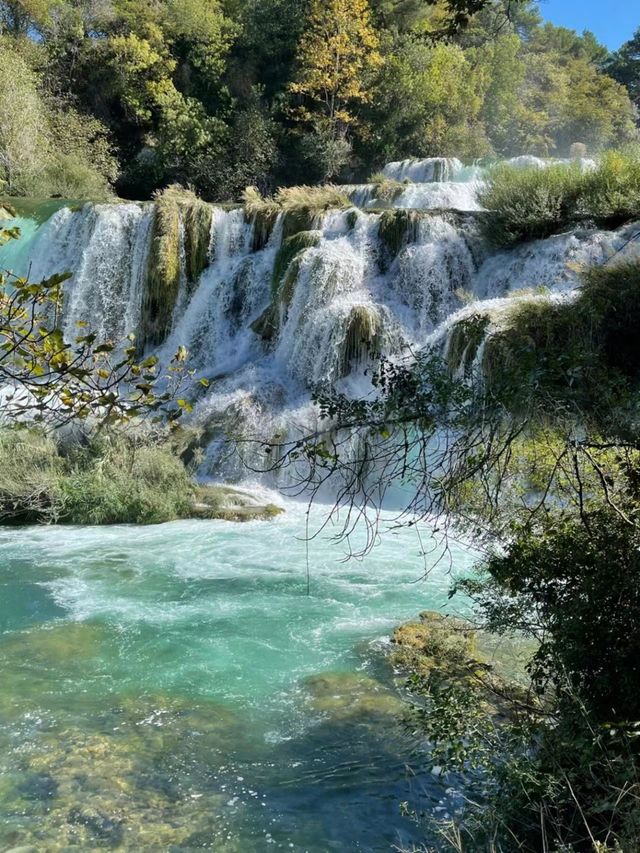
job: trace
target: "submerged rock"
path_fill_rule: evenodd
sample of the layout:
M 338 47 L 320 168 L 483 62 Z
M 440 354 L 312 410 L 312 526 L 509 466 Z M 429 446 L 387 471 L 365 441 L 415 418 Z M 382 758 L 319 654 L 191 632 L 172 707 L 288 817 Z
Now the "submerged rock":
M 106 707 L 96 720 L 96 731 L 82 725 L 49 730 L 20 754 L 17 771 L 0 790 L 4 812 L 29 817 L 9 841 L 24 845 L 17 849 L 47 851 L 74 849 L 171 850 L 191 849 L 190 840 L 196 837 L 213 841 L 229 797 L 214 771 L 222 750 L 243 736 L 238 714 L 215 702 L 192 703 L 162 695 L 145 697 L 117 697 L 117 707 Z M 0 850 L 9 839 L 0 826 Z
M 308 704 L 313 711 L 329 715 L 331 719 L 349 721 L 365 721 L 381 717 L 398 717 L 404 708 L 404 704 L 395 691 L 378 681 L 364 674 L 348 672 L 328 672 L 310 676 L 304 683 L 309 695 Z

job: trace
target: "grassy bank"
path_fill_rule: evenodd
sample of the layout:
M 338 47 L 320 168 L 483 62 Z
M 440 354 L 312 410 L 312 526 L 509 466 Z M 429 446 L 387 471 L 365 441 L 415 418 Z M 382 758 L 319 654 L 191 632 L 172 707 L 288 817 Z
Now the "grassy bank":
M 123 524 L 154 524 L 189 518 L 249 521 L 273 518 L 281 512 L 279 507 L 263 504 L 248 494 L 230 487 L 197 485 L 170 444 L 149 441 L 139 437 L 108 435 L 87 443 L 61 441 L 37 429 L 21 427 L 0 429 L 0 524 L 64 523 L 90 525 Z

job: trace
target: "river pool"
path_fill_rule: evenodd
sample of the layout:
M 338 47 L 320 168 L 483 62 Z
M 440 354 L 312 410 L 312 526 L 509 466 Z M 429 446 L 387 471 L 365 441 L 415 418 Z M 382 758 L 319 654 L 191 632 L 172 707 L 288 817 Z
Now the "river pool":
M 25 847 L 37 851 L 120 849 L 162 851 L 216 850 L 249 853 L 281 849 L 299 851 L 384 851 L 421 841 L 421 830 L 402 814 L 401 802 L 419 810 L 448 809 L 447 793 L 402 726 L 404 704 L 385 659 L 385 644 L 393 626 L 423 610 L 444 607 L 451 580 L 449 560 L 439 563 L 425 581 L 420 541 L 413 530 L 391 531 L 364 561 L 344 561 L 344 547 L 322 536 L 308 543 L 311 595 L 307 595 L 304 508 L 290 505 L 287 514 L 271 523 L 182 522 L 154 527 L 0 529 L 0 851 Z M 452 546 L 453 572 L 464 572 L 473 564 L 471 554 Z

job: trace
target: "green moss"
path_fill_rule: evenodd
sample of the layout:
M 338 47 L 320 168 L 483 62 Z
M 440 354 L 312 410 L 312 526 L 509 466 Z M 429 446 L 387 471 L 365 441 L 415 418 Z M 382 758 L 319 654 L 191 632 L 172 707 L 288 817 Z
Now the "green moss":
M 265 199 L 256 187 L 248 187 L 244 190 L 242 198 L 246 224 L 253 224 L 253 238 L 252 247 L 253 251 L 259 251 L 266 246 L 273 232 L 280 210 L 279 206 L 273 199 Z
M 342 365 L 342 375 L 347 375 L 355 362 L 360 361 L 365 352 L 373 357 L 379 352 L 382 327 L 380 315 L 377 309 L 371 306 L 358 306 L 351 310 L 344 342 Z
M 491 717 L 504 719 L 513 714 L 518 702 L 531 699 L 523 685 L 526 681 L 525 666 L 531 652 L 531 644 L 524 645 L 514 638 L 496 638 L 486 632 L 478 631 L 467 621 L 430 611 L 420 613 L 420 620 L 397 627 L 392 636 L 394 648 L 390 656 L 392 665 L 414 678 L 409 684 L 417 687 L 419 693 L 429 696 L 454 688 L 474 697 L 480 713 Z
M 256 211 L 253 217 L 253 234 L 252 247 L 253 251 L 260 251 L 266 247 L 272 235 L 279 213 L 277 209 L 265 205 L 261 210 Z
M 579 411 L 581 421 L 590 420 L 593 426 L 620 434 L 623 424 L 634 422 L 635 401 L 640 385 L 640 338 L 637 331 L 640 326 L 640 259 L 588 270 L 583 277 L 583 286 L 574 300 L 559 300 L 541 296 L 518 299 L 498 317 L 485 343 L 482 366 L 490 396 L 512 412 L 536 412 L 540 418 L 557 417 L 563 413 L 571 420 Z
M 390 205 L 406 190 L 406 184 L 396 180 L 388 178 L 382 173 L 376 173 L 369 178 L 369 183 L 375 187 L 376 191 L 376 200 L 381 203 L 379 206 Z
M 415 240 L 417 233 L 417 227 L 423 216 L 419 211 L 404 209 L 396 209 L 381 212 L 379 223 L 379 237 L 389 256 L 394 259 L 407 244 Z
M 302 253 L 298 253 L 291 262 L 286 272 L 279 291 L 278 296 L 279 304 L 286 312 L 290 306 L 294 296 L 303 257 Z
M 347 216 L 347 223 L 350 230 L 353 231 L 358 221 L 359 215 L 358 211 L 354 208 L 353 210 L 348 211 Z
M 308 207 L 291 208 L 283 212 L 283 240 L 286 240 L 299 234 L 313 230 L 318 224 L 318 212 Z
M 462 369 L 466 371 L 470 368 L 485 337 L 490 321 L 489 314 L 475 314 L 456 323 L 451 330 L 447 354 L 447 361 L 450 370 L 454 373 Z
M 274 299 L 278 296 L 287 273 L 295 259 L 299 255 L 307 249 L 318 245 L 320 239 L 317 232 L 305 231 L 301 231 L 285 239 L 284 239 L 275 259 L 272 275 L 272 292 Z
M 255 187 L 248 187 L 242 195 L 246 221 L 254 223 L 254 249 L 263 248 L 270 237 L 278 215 L 282 213 L 283 241 L 301 232 L 313 230 L 318 224 L 323 213 L 332 209 L 345 209 L 351 206 L 349 199 L 336 187 L 329 185 L 320 187 L 298 186 L 281 188 L 273 198 L 264 198 Z
M 158 345 L 162 343 L 170 330 L 173 314 L 179 293 L 182 270 L 181 266 L 182 230 L 180 207 L 177 199 L 168 191 L 155 198 L 154 216 L 145 290 L 142 307 L 141 334 L 139 338 L 139 345 L 142 350 L 147 344 Z
M 209 263 L 209 249 L 213 216 L 213 209 L 210 205 L 196 199 L 183 206 L 184 232 L 187 281 L 191 284 L 195 283 Z

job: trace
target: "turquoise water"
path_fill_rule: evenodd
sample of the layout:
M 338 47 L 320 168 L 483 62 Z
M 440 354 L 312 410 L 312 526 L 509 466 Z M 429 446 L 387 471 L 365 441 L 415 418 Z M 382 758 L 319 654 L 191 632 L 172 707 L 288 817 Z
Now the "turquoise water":
M 278 521 L 238 526 L 221 522 L 183 522 L 155 527 L 1 529 L 0 540 L 0 850 L 29 844 L 39 851 L 111 849 L 173 851 L 376 851 L 421 841 L 421 831 L 400 813 L 403 800 L 418 809 L 447 808 L 446 794 L 400 723 L 405 707 L 385 658 L 385 641 L 394 625 L 426 608 L 443 607 L 451 580 L 448 560 L 438 564 L 426 581 L 416 532 L 389 533 L 365 562 L 343 561 L 344 548 L 322 537 L 309 543 L 311 594 L 307 596 L 303 509 L 292 508 Z M 462 572 L 473 563 L 470 554 L 453 549 L 453 571 Z

